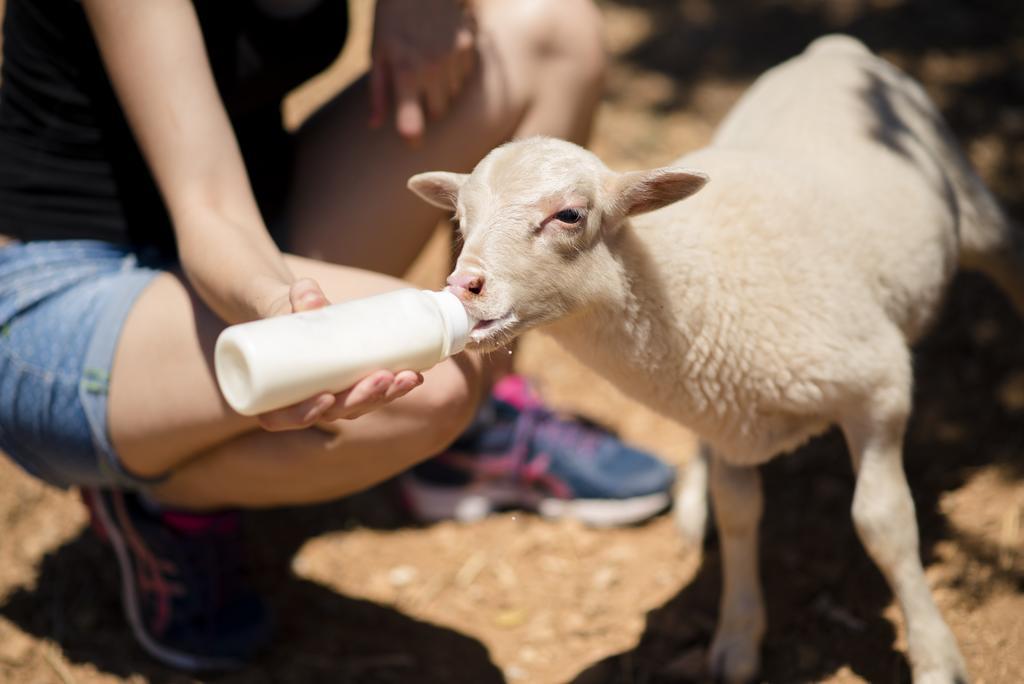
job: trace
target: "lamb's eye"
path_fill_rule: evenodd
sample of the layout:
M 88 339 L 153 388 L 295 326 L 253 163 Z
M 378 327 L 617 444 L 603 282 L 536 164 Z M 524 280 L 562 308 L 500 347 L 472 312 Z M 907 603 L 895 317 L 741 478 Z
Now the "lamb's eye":
M 569 208 L 556 213 L 555 218 L 560 221 L 567 224 L 578 224 L 583 218 L 583 213 L 580 209 Z

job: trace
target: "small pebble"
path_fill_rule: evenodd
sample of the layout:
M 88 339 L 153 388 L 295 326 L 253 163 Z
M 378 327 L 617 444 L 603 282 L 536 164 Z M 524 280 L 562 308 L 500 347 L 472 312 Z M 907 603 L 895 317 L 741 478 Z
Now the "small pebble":
M 510 665 L 504 669 L 504 674 L 507 680 L 525 680 L 528 676 L 528 672 L 522 668 L 516 665 Z
M 494 617 L 494 623 L 499 627 L 507 629 L 512 629 L 520 626 L 525 623 L 528 615 L 527 610 L 520 608 L 516 608 L 501 611 Z
M 400 565 L 391 569 L 388 574 L 388 579 L 391 585 L 395 587 L 401 587 L 406 586 L 415 581 L 418 576 L 418 571 L 415 567 L 408 565 Z

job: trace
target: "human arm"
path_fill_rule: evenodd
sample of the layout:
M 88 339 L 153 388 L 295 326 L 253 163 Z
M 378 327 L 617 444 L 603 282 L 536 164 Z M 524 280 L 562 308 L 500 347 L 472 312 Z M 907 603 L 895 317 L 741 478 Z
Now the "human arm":
M 266 229 L 254 198 L 239 147 L 215 84 L 195 10 L 190 0 L 83 0 L 83 4 L 117 97 L 164 199 L 174 227 L 183 272 L 204 302 L 228 324 L 322 306 L 328 301 L 318 285 L 310 280 L 296 281 Z M 405 373 L 403 385 L 395 375 L 383 371 L 364 380 L 344 394 L 315 396 L 299 405 L 263 416 L 261 421 L 269 430 L 302 427 L 321 419 L 353 417 L 400 395 L 411 379 Z
M 189 0 L 84 0 L 84 5 L 117 96 L 171 215 L 183 270 L 204 301 L 226 322 L 234 323 L 286 312 L 289 304 L 288 290 L 294 279 L 265 228 L 250 186 L 238 144 L 215 85 L 195 11 Z

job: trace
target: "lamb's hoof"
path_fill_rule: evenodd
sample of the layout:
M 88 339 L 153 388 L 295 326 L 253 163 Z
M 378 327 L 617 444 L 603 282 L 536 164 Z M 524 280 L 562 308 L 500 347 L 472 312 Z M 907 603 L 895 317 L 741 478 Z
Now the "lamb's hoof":
M 708 667 L 711 676 L 714 680 L 728 684 L 745 684 L 754 680 L 759 670 L 760 665 L 759 658 L 760 647 L 758 641 L 740 634 L 719 634 L 715 638 L 710 651 Z
M 970 684 L 970 679 L 967 673 L 966 668 L 960 655 L 953 644 L 954 651 L 945 653 L 944 662 L 940 666 L 924 668 L 913 668 L 913 684 Z
M 918 673 L 916 671 L 913 676 L 913 684 L 969 684 L 970 681 L 965 671 L 953 672 L 933 670 Z
M 932 623 L 927 623 L 915 634 L 911 635 L 909 653 L 913 674 L 913 684 L 969 684 L 970 680 L 964 661 L 961 655 L 955 638 L 945 623 L 937 619 Z

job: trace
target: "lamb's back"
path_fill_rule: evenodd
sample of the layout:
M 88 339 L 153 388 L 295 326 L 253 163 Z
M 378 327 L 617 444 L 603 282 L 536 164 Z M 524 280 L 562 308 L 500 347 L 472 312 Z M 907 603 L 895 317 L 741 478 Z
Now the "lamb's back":
M 706 172 L 711 182 L 695 196 L 635 220 L 629 239 L 639 242 L 627 251 L 643 255 L 631 266 L 647 299 L 638 303 L 637 328 L 642 331 L 646 315 L 658 318 L 637 346 L 631 363 L 620 358 L 596 359 L 629 392 L 696 429 L 729 459 L 756 462 L 793 447 L 834 421 L 854 404 L 883 394 L 885 386 L 903 387 L 909 367 L 905 342 L 914 341 L 934 316 L 957 261 L 957 201 L 934 151 L 934 109 L 913 82 L 851 39 L 830 36 L 760 78 L 727 118 L 710 146 L 681 158 L 677 165 Z
M 680 165 L 706 170 L 712 181 L 692 200 L 668 209 L 668 214 L 706 224 L 705 241 L 741 282 L 765 280 L 765 294 L 779 302 L 778 282 L 791 298 L 807 299 L 817 308 L 856 308 L 856 299 L 865 293 L 912 342 L 927 326 L 957 263 L 957 198 L 936 152 L 945 131 L 938 113 L 915 82 L 846 36 L 830 36 L 815 42 L 801 55 L 767 72 L 755 83 L 721 125 L 710 147 L 680 159 Z

